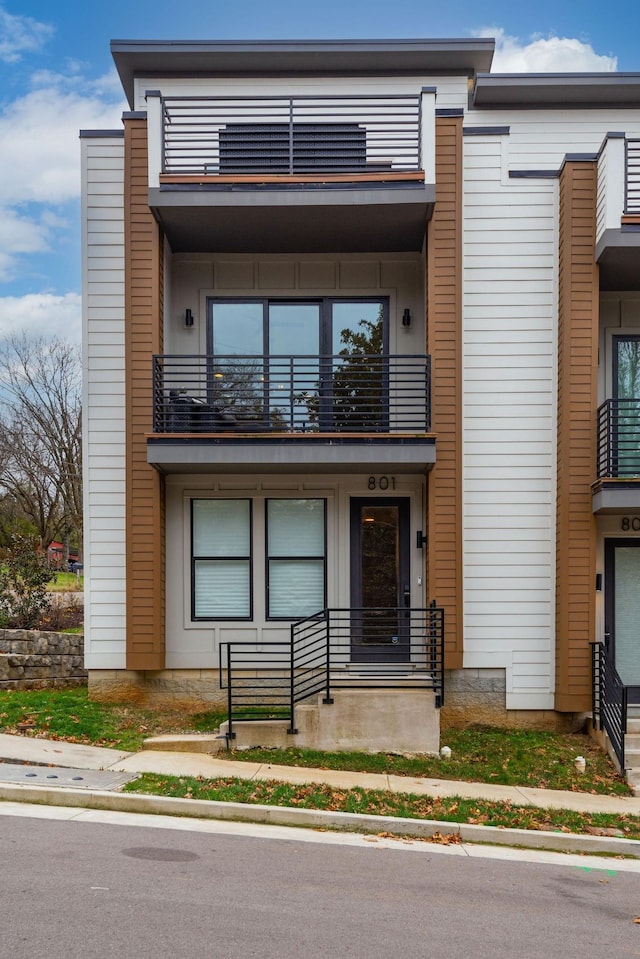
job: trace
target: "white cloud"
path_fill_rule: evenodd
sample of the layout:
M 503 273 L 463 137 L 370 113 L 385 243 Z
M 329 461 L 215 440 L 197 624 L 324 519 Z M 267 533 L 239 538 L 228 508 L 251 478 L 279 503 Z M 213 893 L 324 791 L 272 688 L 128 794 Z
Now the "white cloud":
M 79 343 L 81 338 L 81 298 L 79 294 L 71 292 L 63 295 L 44 293 L 29 294 L 19 297 L 0 297 L 0 339 L 12 333 L 24 333 L 48 337 L 56 336 L 69 341 Z
M 0 60 L 9 63 L 17 62 L 23 53 L 31 53 L 40 49 L 55 31 L 51 25 L 39 22 L 32 18 L 9 14 L 4 8 L 0 6 Z
M 8 104 L 0 115 L 0 141 L 2 145 L 2 175 L 0 179 L 0 204 L 14 204 L 31 201 L 52 205 L 64 202 L 80 194 L 80 148 L 78 135 L 81 128 L 120 129 L 124 100 L 111 93 L 110 78 L 102 78 L 91 85 L 82 78 L 40 73 L 34 78 L 37 88 Z M 110 94 L 109 99 L 102 99 L 107 88 Z
M 511 73 L 608 72 L 617 71 L 617 57 L 597 54 L 590 44 L 575 38 L 545 37 L 534 35 L 524 42 L 518 37 L 510 36 L 501 28 L 482 28 L 474 34 L 481 37 L 496 37 L 496 47 L 492 67 L 492 73 Z
M 19 259 L 20 255 L 39 253 L 47 250 L 49 246 L 51 230 L 59 225 L 55 217 L 48 215 L 41 216 L 40 222 L 22 215 L 13 209 L 0 207 L 0 281 L 6 281 L 14 278 L 17 274 L 19 266 Z

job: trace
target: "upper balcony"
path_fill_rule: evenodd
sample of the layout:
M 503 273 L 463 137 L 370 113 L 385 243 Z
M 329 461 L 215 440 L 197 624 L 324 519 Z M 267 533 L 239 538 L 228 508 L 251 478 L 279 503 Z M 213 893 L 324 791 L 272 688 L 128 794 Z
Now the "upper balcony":
M 600 289 L 605 290 L 639 290 L 640 284 L 640 139 L 627 137 L 622 133 L 609 133 L 598 158 L 598 197 L 596 243 L 596 258 L 600 268 Z
M 604 512 L 618 512 L 629 510 L 636 512 L 640 509 L 640 398 L 618 398 L 607 399 L 598 409 L 597 428 L 597 479 L 593 486 L 593 511 L 597 513 Z
M 334 356 L 237 356 L 155 356 L 153 362 L 153 434 L 147 438 L 147 461 L 164 472 L 244 470 L 343 471 L 366 468 L 375 471 L 423 472 L 435 462 L 435 440 L 430 431 L 430 360 L 428 356 L 342 354 Z
M 149 154 L 149 202 L 164 229 L 174 252 L 312 252 L 421 251 L 435 196 L 435 89 L 426 88 L 413 94 L 318 96 L 165 96 L 158 91 L 147 91 Z

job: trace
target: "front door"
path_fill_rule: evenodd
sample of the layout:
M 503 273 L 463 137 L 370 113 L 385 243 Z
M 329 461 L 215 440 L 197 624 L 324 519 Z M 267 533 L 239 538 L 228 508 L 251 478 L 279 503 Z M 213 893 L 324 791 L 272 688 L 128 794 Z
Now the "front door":
M 350 514 L 351 560 L 351 657 L 354 662 L 407 662 L 410 657 L 410 609 L 411 605 L 410 578 L 410 502 L 408 497 L 374 498 L 352 498 Z
M 605 639 L 613 656 L 615 667 L 624 685 L 640 687 L 640 580 L 640 539 L 607 539 L 605 543 Z M 629 701 L 638 701 L 635 694 Z

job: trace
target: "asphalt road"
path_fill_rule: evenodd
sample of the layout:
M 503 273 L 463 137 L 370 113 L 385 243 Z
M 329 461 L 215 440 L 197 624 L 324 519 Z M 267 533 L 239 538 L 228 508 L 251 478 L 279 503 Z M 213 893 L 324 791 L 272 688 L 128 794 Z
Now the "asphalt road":
M 375 842 L 338 845 L 132 826 L 0 816 L 1 881 L 0 959 L 130 959 L 209 959 L 334 959 L 376 959 L 384 957 L 455 959 L 579 959 L 640 956 L 640 925 L 633 921 L 640 913 L 640 873 L 617 872 L 615 860 L 602 860 L 601 868 L 473 859 L 437 852 L 427 845 L 386 848 Z

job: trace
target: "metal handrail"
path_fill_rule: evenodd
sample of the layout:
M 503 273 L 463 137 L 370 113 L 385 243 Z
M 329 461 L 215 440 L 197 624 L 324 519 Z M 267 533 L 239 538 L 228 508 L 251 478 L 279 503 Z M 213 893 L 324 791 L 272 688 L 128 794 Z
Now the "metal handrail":
M 592 656 L 593 678 L 593 720 L 596 727 L 606 732 L 619 762 L 621 770 L 625 770 L 625 737 L 627 729 L 628 709 L 628 687 L 622 681 L 616 669 L 607 644 L 598 642 L 593 644 Z
M 161 97 L 162 115 L 162 173 L 178 175 L 200 174 L 211 175 L 372 173 L 421 171 L 421 114 L 419 94 L 390 94 L 386 95 L 296 96 L 167 96 Z
M 303 432 L 422 433 L 430 430 L 430 357 L 423 355 L 374 355 L 340 354 L 331 356 L 223 355 L 159 355 L 153 357 L 153 428 L 155 433 L 236 432 Z
M 228 726 L 227 739 L 234 739 L 233 722 L 264 720 L 265 713 L 289 721 L 289 733 L 295 733 L 294 718 L 296 705 L 322 693 L 324 703 L 331 703 L 333 690 L 341 688 L 425 689 L 434 691 L 436 708 L 444 704 L 444 610 L 431 603 L 427 608 L 327 609 L 291 624 L 289 640 L 263 642 L 259 645 L 246 641 L 231 641 L 220 644 L 219 673 L 220 688 L 227 691 Z
M 629 138 L 625 140 L 625 177 L 626 187 L 624 212 L 629 215 L 640 214 L 640 139 L 636 138 Z

